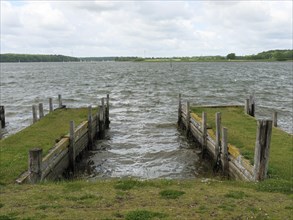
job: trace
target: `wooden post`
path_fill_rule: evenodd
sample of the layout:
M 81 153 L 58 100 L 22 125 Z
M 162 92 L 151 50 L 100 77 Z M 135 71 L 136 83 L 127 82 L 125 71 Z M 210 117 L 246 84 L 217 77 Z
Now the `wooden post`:
M 215 161 L 217 161 L 219 154 L 221 151 L 221 113 L 219 112 L 217 112 L 215 116 L 216 130 L 216 137 L 215 154 Z
M 42 158 L 42 149 L 40 148 L 33 148 L 35 149 L 30 149 L 29 152 L 28 171 L 29 169 L 29 179 L 31 183 L 36 183 L 40 181 L 41 180 L 42 170 L 41 172 Z
M 109 129 L 110 122 L 109 117 L 109 94 L 107 94 L 106 103 L 106 117 L 105 115 L 106 120 L 106 124 L 105 125 L 106 129 Z
M 103 97 L 101 100 L 101 101 L 103 113 L 103 121 L 105 124 L 106 119 L 105 118 L 105 102 Z
M 251 95 L 249 99 L 249 104 L 250 102 L 249 109 L 249 116 L 250 114 L 253 118 L 255 115 L 255 101 L 253 96 Z
M 224 127 L 222 129 L 222 140 L 221 145 L 222 143 L 221 149 L 222 151 L 221 158 L 223 166 L 222 167 L 224 174 L 224 175 L 228 176 L 229 174 L 229 161 L 228 144 L 228 129 Z
M 69 152 L 69 165 L 70 169 L 73 173 L 74 176 L 76 170 L 75 159 L 76 155 L 75 154 L 75 133 L 74 135 L 75 130 L 75 126 L 74 121 L 70 121 L 70 137 L 69 141 L 70 139 Z
M 5 120 L 5 110 L 4 106 L 0 106 L 0 116 L 1 124 L 1 128 L 4 128 L 6 123 Z
M 52 98 L 49 98 L 49 112 L 53 112 L 53 102 Z
M 99 139 L 104 139 L 105 137 L 104 121 L 104 110 L 102 105 L 100 105 L 99 108 L 100 109 L 99 114 Z
M 202 112 L 202 156 L 203 158 L 206 153 L 207 149 L 207 114 L 206 112 Z
M 39 103 L 39 119 L 40 119 L 44 117 L 43 104 L 44 103 Z
M 93 127 L 92 129 L 92 106 L 89 106 L 88 109 L 88 149 L 91 150 L 93 149 L 93 144 L 92 131 Z
M 58 96 L 59 109 L 60 108 L 62 108 L 63 107 L 62 102 L 62 97 L 60 93 Z
M 36 123 L 38 119 L 37 116 L 37 106 L 35 105 L 33 105 L 32 108 L 33 119 L 33 123 Z
M 190 132 L 190 105 L 189 101 L 187 101 L 186 106 L 186 136 L 188 136 Z
M 249 115 L 250 114 L 249 111 L 249 99 L 246 99 L 245 102 L 245 113 Z
M 178 110 L 178 119 L 177 123 L 179 127 L 181 123 L 181 116 L 182 112 L 181 114 L 182 109 L 181 102 L 181 95 L 179 92 Z
M 273 126 L 275 127 L 279 126 L 277 124 L 277 113 L 276 110 L 273 114 Z
M 254 162 L 254 178 L 256 181 L 260 181 L 265 179 L 267 175 L 268 164 L 269 160 L 270 149 L 270 145 L 272 130 L 272 120 L 258 120 L 258 127 L 256 141 L 255 149 Z
M 98 106 L 98 110 L 96 116 L 95 115 L 96 119 L 96 123 L 97 121 L 95 130 L 96 132 L 96 136 L 98 139 L 99 135 L 100 119 L 99 121 L 100 114 L 100 110 L 101 112 L 100 106 Z

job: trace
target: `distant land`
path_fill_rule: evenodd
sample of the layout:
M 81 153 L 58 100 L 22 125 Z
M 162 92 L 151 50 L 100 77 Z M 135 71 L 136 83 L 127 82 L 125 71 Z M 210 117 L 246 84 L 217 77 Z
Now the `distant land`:
M 221 55 L 213 56 L 203 56 L 181 57 L 138 57 L 134 56 L 128 57 L 121 57 L 117 56 L 109 57 L 75 57 L 60 55 L 54 55 L 32 54 L 18 54 L 10 53 L 0 54 L 0 62 L 80 62 L 117 61 L 123 62 L 124 61 L 149 62 L 210 62 L 241 61 L 293 61 L 293 50 L 270 50 L 253 55 L 238 56 L 234 53 L 230 53 L 226 56 L 219 56 Z

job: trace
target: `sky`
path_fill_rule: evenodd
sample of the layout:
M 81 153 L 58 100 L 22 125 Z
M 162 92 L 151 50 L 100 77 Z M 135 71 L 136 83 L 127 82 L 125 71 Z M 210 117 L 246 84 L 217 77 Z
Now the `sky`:
M 240 55 L 256 54 L 263 51 L 274 49 L 292 49 L 292 12 L 293 8 L 292 1 L 271 1 L 267 0 L 258 1 L 165 1 L 80 1 L 36 0 L 32 1 L 1 0 L 1 53 L 57 54 L 79 57 L 128 56 L 153 57 L 226 55 L 231 52 Z

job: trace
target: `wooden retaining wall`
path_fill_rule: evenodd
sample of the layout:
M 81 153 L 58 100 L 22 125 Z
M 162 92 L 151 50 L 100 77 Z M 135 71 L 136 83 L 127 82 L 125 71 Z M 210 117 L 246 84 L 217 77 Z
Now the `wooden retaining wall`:
M 207 128 L 207 114 L 203 111 L 201 117 L 195 114 L 190 112 L 190 103 L 182 104 L 181 95 L 179 95 L 178 120 L 178 125 L 185 130 L 187 136 L 193 138 L 198 143 L 201 148 L 202 156 L 208 154 L 212 159 L 216 168 L 222 169 L 223 173 L 234 179 L 249 181 L 260 181 L 266 178 L 268 166 L 270 143 L 272 127 L 272 120 L 258 120 L 258 125 L 256 143 L 255 148 L 254 165 L 251 164 L 249 160 L 245 159 L 240 153 L 237 147 L 228 143 L 228 129 L 221 126 L 221 113 L 219 112 L 215 115 L 216 128 L 215 135 L 213 131 Z M 252 98 L 246 100 L 246 103 L 244 107 L 244 111 L 251 116 L 255 116 L 255 104 Z M 210 107 L 240 107 L 238 106 L 207 106 Z M 273 120 L 276 121 L 276 115 Z M 278 124 L 275 121 L 274 124 Z
M 35 183 L 46 180 L 55 180 L 62 176 L 65 171 L 68 171 L 74 175 L 76 166 L 76 158 L 86 150 L 91 150 L 95 139 L 103 139 L 105 136 L 105 129 L 109 127 L 110 120 L 109 119 L 109 95 L 107 95 L 107 105 L 104 105 L 104 98 L 102 98 L 102 103 L 99 107 L 97 114 L 93 115 L 91 106 L 89 106 L 88 120 L 75 127 L 73 120 L 69 122 L 70 130 L 69 134 L 62 138 L 56 145 L 52 147 L 48 154 L 42 158 L 42 148 L 34 148 L 29 151 L 28 164 L 28 171 L 21 175 L 16 181 L 18 183 Z M 59 95 L 59 108 L 63 108 L 61 97 Z

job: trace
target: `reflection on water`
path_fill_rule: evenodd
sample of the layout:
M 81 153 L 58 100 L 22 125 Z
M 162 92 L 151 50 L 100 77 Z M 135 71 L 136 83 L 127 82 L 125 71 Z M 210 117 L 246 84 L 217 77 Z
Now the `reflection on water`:
M 77 107 L 91 105 L 98 105 L 100 98 L 109 93 L 111 102 L 110 111 L 111 128 L 108 134 L 108 140 L 96 143 L 96 150 L 92 151 L 85 163 L 90 163 L 92 172 L 89 174 L 91 178 L 133 176 L 144 178 L 155 178 L 159 177 L 174 178 L 192 178 L 200 175 L 208 169 L 199 159 L 194 148 L 176 129 L 178 92 L 182 93 L 183 98 L 199 105 L 206 104 L 242 104 L 249 94 L 254 94 L 256 98 L 258 117 L 270 117 L 274 110 L 279 112 L 279 126 L 292 134 L 292 63 L 287 62 L 273 63 L 174 63 L 171 70 L 169 63 L 145 63 L 135 62 L 131 63 L 99 62 L 97 63 L 31 63 L 1 64 L 1 105 L 5 105 L 6 109 L 7 133 L 12 134 L 32 123 L 31 110 L 31 105 L 44 102 L 45 113 L 48 109 L 48 97 L 56 97 L 55 103 L 57 107 L 57 95 L 62 94 L 65 104 L 69 107 Z

